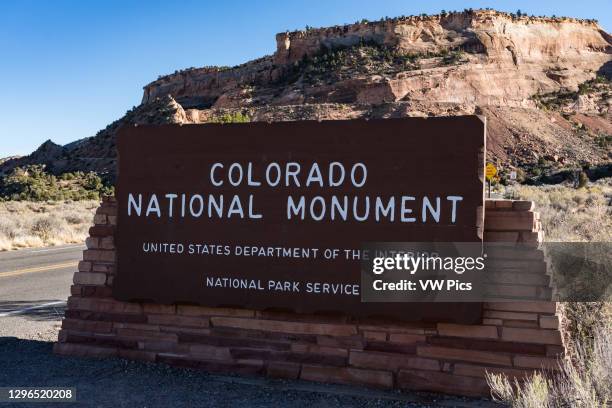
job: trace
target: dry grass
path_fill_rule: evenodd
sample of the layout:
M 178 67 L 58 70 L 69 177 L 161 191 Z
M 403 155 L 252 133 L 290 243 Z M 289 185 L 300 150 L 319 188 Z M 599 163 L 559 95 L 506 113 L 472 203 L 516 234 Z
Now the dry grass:
M 607 407 L 612 403 L 612 303 L 604 301 L 594 302 L 570 302 L 560 303 L 561 328 L 567 353 L 559 362 L 560 370 L 558 375 L 539 372 L 522 382 L 512 381 L 502 375 L 488 375 L 487 379 L 492 390 L 492 396 L 496 400 L 517 408 L 546 407 Z M 527 199 L 536 202 L 536 208 L 540 213 L 546 242 L 610 242 L 612 238 L 612 180 L 606 179 L 589 185 L 584 188 L 576 189 L 566 186 L 516 186 L 506 189 L 505 194 L 507 198 Z
M 517 198 L 534 201 L 536 205 L 536 210 L 540 212 L 546 242 L 609 242 L 612 238 L 612 211 L 610 205 L 612 198 L 612 179 L 603 179 L 598 182 L 590 184 L 584 188 L 577 189 L 562 185 L 548 186 L 520 186 L 508 187 L 505 192 L 505 196 L 509 198 Z
M 71 243 L 84 242 L 93 220 L 93 215 L 99 203 L 96 199 L 86 201 L 46 202 L 11 201 L 0 202 L 0 251 L 30 247 L 50 246 Z
M 573 360 L 566 359 L 560 362 L 558 375 L 548 376 L 536 372 L 524 382 L 510 381 L 505 375 L 487 374 L 487 379 L 492 390 L 492 396 L 496 400 L 517 408 L 546 408 L 551 407 L 602 408 L 608 407 L 612 400 L 612 331 L 609 327 L 599 329 L 595 334 L 593 348 L 581 347 Z

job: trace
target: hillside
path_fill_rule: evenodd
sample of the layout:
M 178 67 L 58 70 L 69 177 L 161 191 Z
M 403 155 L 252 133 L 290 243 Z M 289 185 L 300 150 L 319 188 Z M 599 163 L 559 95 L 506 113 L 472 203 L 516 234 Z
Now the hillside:
M 218 67 L 192 68 L 161 77 L 144 87 L 142 103 L 93 137 L 62 147 L 48 141 L 30 156 L 0 163 L 0 173 L 25 164 L 43 163 L 54 173 L 79 170 L 105 173 L 112 181 L 115 167 L 115 132 L 123 123 L 199 123 L 239 120 L 268 121 L 480 114 L 488 117 L 488 155 L 504 168 L 502 175 L 515 168 L 521 168 L 526 177 L 540 177 L 580 166 L 588 167 L 593 178 L 610 173 L 612 130 L 612 37 L 594 21 L 512 15 L 491 10 L 466 11 L 428 16 L 414 16 L 276 34 L 277 49 L 274 54 L 232 68 Z

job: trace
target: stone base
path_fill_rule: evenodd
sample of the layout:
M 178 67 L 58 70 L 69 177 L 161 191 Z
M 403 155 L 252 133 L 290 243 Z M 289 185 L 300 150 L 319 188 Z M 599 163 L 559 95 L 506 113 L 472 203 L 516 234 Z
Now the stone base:
M 112 298 L 113 279 L 115 274 L 115 254 L 113 236 L 117 210 L 116 202 L 109 198 L 98 209 L 79 271 L 75 274 L 67 309 L 54 350 L 57 354 L 99 357 L 113 356 L 203 369 L 214 372 L 227 372 L 324 382 L 439 392 L 469 396 L 489 395 L 485 372 L 503 373 L 520 378 L 539 368 L 556 370 L 556 357 L 564 352 L 558 325 L 555 303 L 543 301 L 483 303 L 483 320 L 481 325 L 462 325 L 443 323 L 407 323 L 354 318 L 340 315 L 308 315 L 270 311 L 119 302 Z M 538 217 L 529 201 L 487 201 L 484 238 L 491 241 L 538 242 L 540 238 Z

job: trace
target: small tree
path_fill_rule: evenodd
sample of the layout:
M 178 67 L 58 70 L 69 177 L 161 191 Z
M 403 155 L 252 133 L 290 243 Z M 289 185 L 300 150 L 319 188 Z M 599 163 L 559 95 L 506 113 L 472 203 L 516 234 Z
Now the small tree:
M 578 179 L 578 183 L 577 187 L 580 188 L 584 188 L 587 186 L 589 179 L 585 171 L 581 171 L 579 174 Z

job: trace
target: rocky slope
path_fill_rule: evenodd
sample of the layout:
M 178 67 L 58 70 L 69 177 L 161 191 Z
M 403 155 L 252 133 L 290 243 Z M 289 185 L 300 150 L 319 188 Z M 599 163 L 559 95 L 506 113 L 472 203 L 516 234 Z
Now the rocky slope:
M 276 36 L 277 48 L 275 54 L 231 68 L 200 68 L 174 72 L 145 86 L 142 104 L 94 137 L 63 148 L 45 145 L 31 156 L 0 165 L 0 171 L 30 160 L 45 160 L 56 171 L 76 168 L 114 173 L 114 133 L 122 123 L 204 123 L 238 111 L 254 120 L 288 120 L 449 115 L 477 113 L 487 115 L 489 157 L 508 169 L 519 167 L 534 175 L 538 172 L 580 165 L 601 166 L 610 163 L 611 110 L 612 39 L 596 22 L 566 18 L 546 18 L 511 15 L 490 10 L 480 10 L 429 16 L 405 17 L 327 28 L 281 33 Z M 49 160 L 46 154 L 56 154 L 57 160 Z

